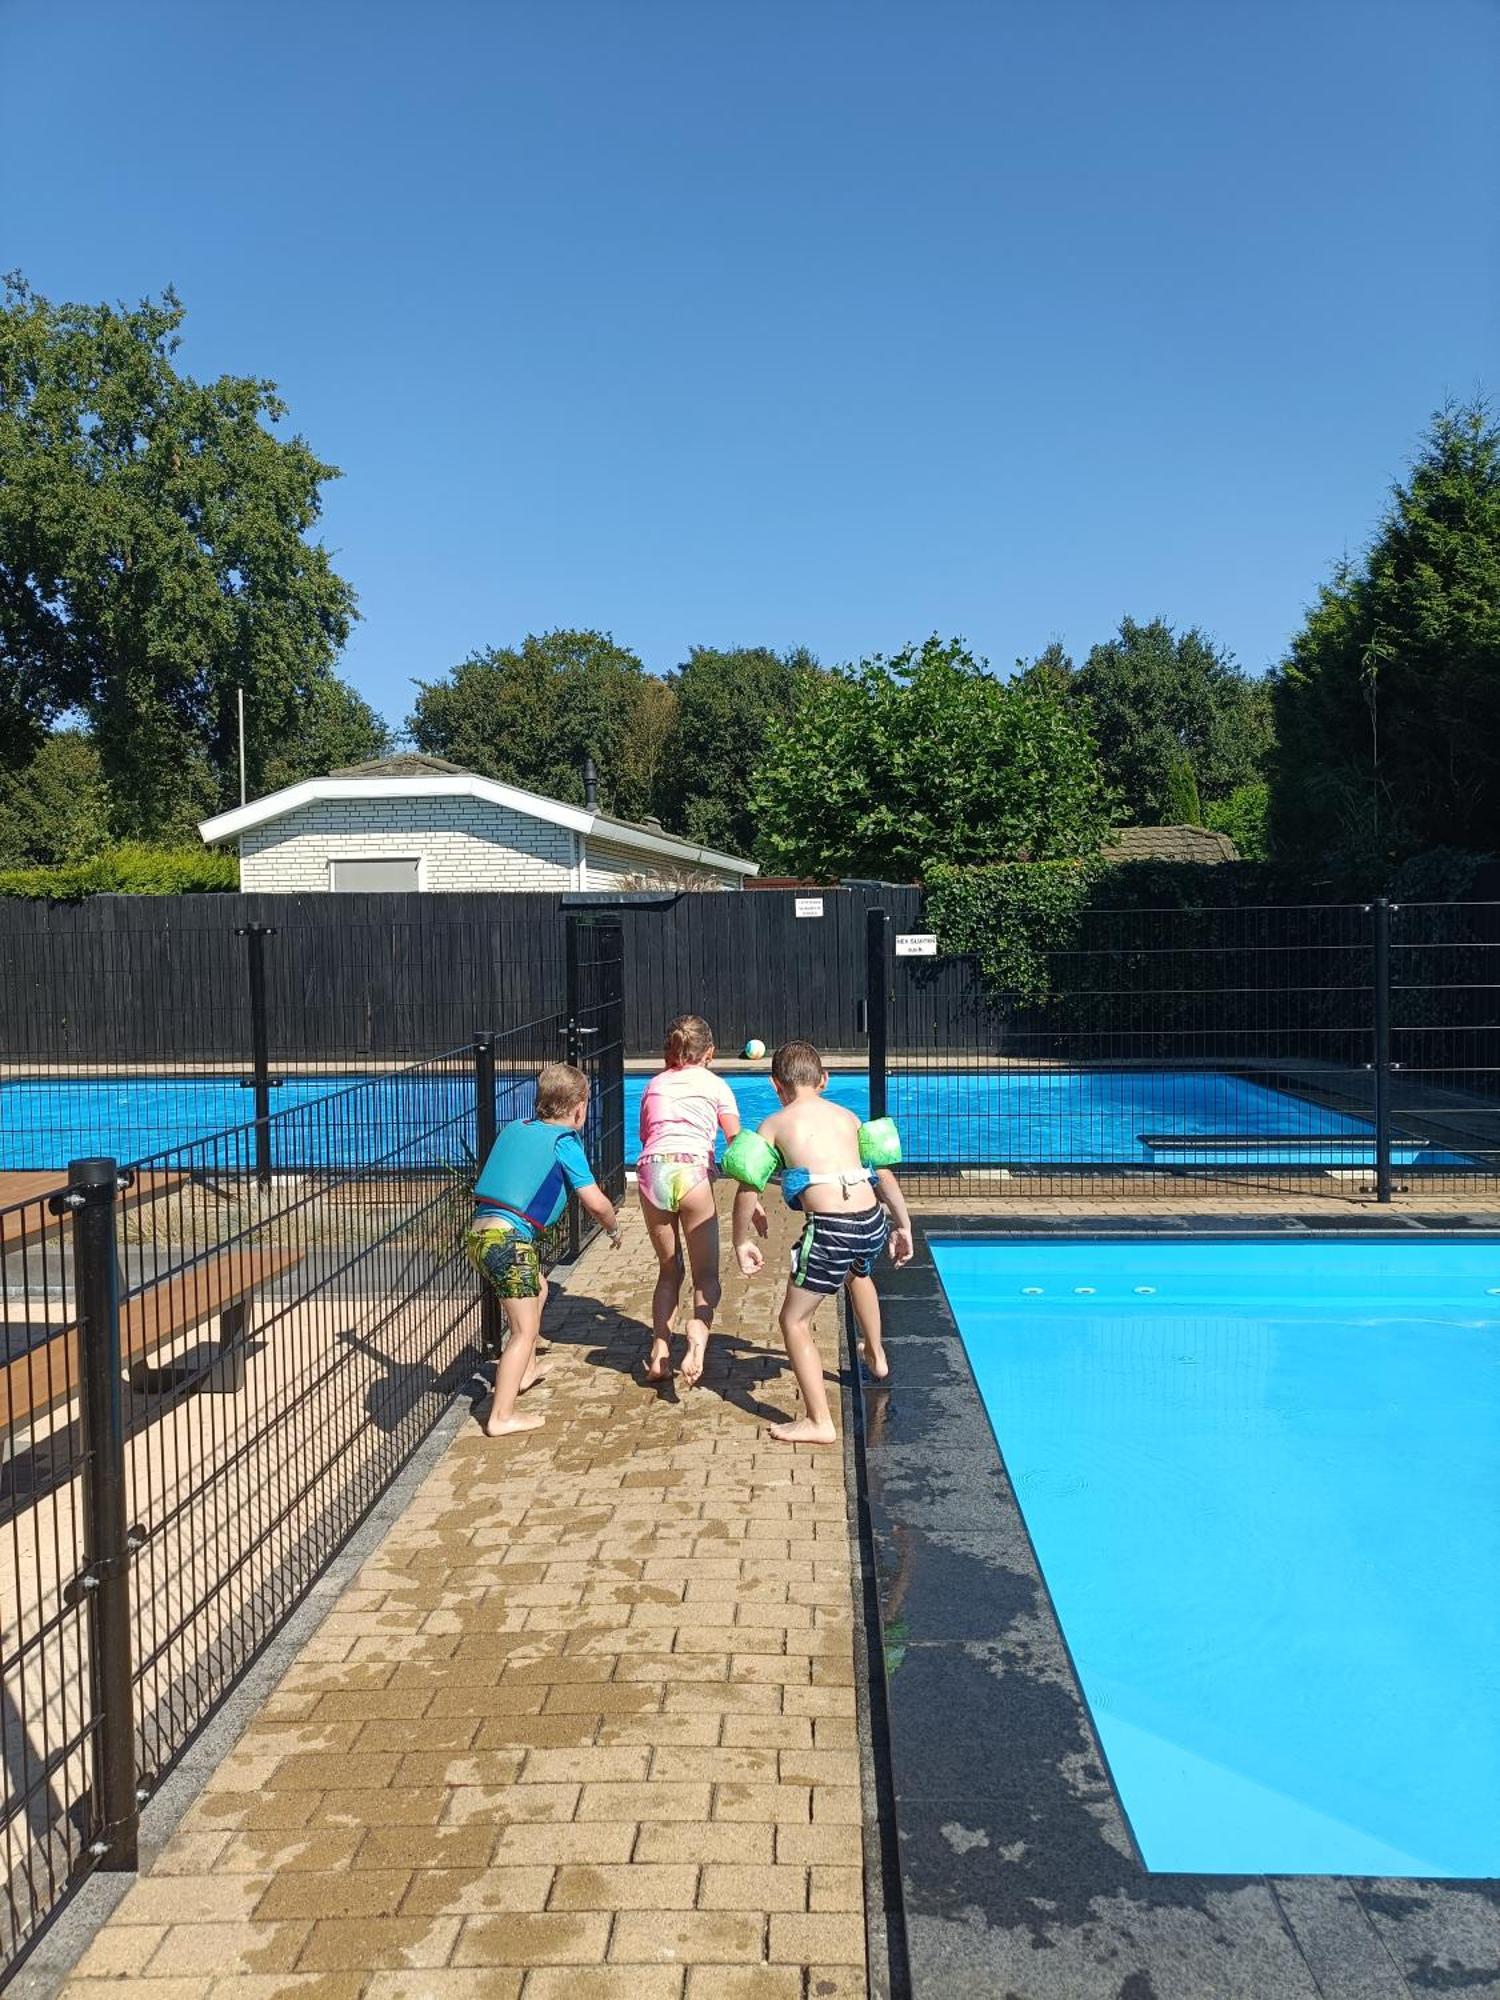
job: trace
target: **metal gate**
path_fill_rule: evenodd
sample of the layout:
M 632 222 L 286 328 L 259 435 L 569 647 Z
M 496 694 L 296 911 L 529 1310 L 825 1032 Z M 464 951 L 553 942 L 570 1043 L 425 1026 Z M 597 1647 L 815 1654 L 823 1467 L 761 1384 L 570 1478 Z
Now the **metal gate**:
M 566 932 L 567 1059 L 586 1073 L 592 1086 L 584 1142 L 597 1182 L 617 1205 L 625 1192 L 624 950 L 623 927 L 618 912 L 569 911 Z M 574 1202 L 570 1207 L 569 1255 L 577 1255 L 596 1227 L 585 1219 Z

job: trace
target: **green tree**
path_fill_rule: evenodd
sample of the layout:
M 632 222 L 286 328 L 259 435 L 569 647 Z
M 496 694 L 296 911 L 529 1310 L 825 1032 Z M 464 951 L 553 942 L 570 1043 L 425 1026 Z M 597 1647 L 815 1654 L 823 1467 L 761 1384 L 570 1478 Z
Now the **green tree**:
M 1107 781 L 1120 797 L 1126 819 L 1138 824 L 1171 824 L 1195 792 L 1200 802 L 1209 805 L 1262 775 L 1270 744 L 1270 704 L 1264 685 L 1251 680 L 1195 627 L 1177 634 L 1161 618 L 1143 624 L 1126 617 L 1115 638 L 1093 648 L 1069 685 L 1073 699 L 1087 704 Z
M 1277 854 L 1312 866 L 1325 865 L 1356 883 L 1379 888 L 1392 867 L 1429 848 L 1492 851 L 1500 818 L 1500 430 L 1483 404 L 1447 407 L 1437 414 L 1407 478 L 1396 487 L 1365 560 L 1337 566 L 1274 677 L 1278 745 L 1273 765 L 1270 823 Z
M 286 410 L 268 381 L 227 376 L 201 384 L 173 366 L 183 309 L 171 290 L 134 308 L 50 303 L 12 275 L 0 311 L 0 736 L 33 750 L 50 720 L 70 706 L 87 714 L 110 788 L 117 831 L 158 836 L 237 796 L 236 687 L 242 685 L 262 731 L 252 742 L 251 781 L 260 789 L 259 749 L 291 738 L 310 694 L 326 679 L 354 615 L 353 596 L 311 534 L 320 513 L 320 485 L 337 474 L 299 439 L 271 435 Z
M 1108 807 L 1086 723 L 1057 696 L 1000 682 L 960 643 L 933 639 L 888 659 L 880 656 L 832 673 L 799 676 L 790 712 L 773 721 L 750 800 L 759 826 L 758 853 L 773 866 L 811 876 L 857 875 L 910 881 L 932 864 L 1063 858 L 1094 853 L 1109 822 Z
M 771 722 L 788 712 L 799 676 L 816 672 L 816 661 L 802 648 L 779 654 L 767 648 L 716 649 L 696 646 L 673 678 L 675 716 L 664 758 L 659 815 L 673 830 L 721 851 L 749 856 L 756 842 L 756 820 L 750 804 L 750 783 L 763 755 Z
M 28 763 L 10 772 L 0 770 L 0 864 L 11 867 L 71 864 L 94 856 L 109 842 L 110 802 L 98 749 L 84 733 L 75 729 L 48 734 Z
M 1240 785 L 1225 799 L 1216 802 L 1207 809 L 1204 822 L 1212 829 L 1224 833 L 1232 840 L 1241 859 L 1245 861 L 1266 861 L 1270 854 L 1267 824 L 1270 786 L 1263 780 Z
M 1060 642 L 1054 640 L 1034 659 L 1029 662 L 1017 659 L 1014 677 L 1015 683 L 1034 692 L 1048 692 L 1063 696 L 1071 696 L 1075 672 L 1074 662 Z
M 592 631 L 560 630 L 526 637 L 519 647 L 474 652 L 442 681 L 421 684 L 409 728 L 419 748 L 485 775 L 575 804 L 583 801 L 582 766 L 587 754 L 597 763 L 601 807 L 623 818 L 640 818 L 652 810 L 658 789 L 670 691 L 646 673 L 640 660 L 608 635 Z
M 392 734 L 376 711 L 348 684 L 331 675 L 309 692 L 294 734 L 275 746 L 264 759 L 262 779 L 264 790 L 270 791 L 382 756 L 392 748 Z M 247 714 L 247 739 L 255 729 L 255 717 Z

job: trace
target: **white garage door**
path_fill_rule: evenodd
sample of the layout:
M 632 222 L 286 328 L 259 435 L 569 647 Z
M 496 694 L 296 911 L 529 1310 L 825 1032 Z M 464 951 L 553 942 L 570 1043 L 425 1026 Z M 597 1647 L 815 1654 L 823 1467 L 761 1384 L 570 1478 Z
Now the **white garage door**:
M 333 891 L 375 892 L 420 891 L 420 860 L 415 857 L 391 857 L 375 859 L 335 859 L 330 863 L 331 875 L 330 887 Z

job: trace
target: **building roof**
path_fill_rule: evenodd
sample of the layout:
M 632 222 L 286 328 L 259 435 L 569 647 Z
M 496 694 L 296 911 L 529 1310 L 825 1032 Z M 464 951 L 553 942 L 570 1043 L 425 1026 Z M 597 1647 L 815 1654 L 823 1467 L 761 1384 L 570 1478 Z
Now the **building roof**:
M 404 751 L 333 770 L 329 775 L 335 778 L 358 778 L 464 774 L 464 767 L 445 759 L 419 752 Z
M 336 772 L 327 777 L 306 780 L 200 822 L 198 831 L 206 844 L 228 840 L 315 803 L 342 800 L 472 798 L 680 865 L 715 868 L 744 876 L 758 874 L 758 864 L 675 837 L 654 824 L 639 825 L 488 779 L 435 758 L 404 754 Z
M 1240 857 L 1230 837 L 1219 831 L 1192 825 L 1122 827 L 1113 829 L 1101 851 L 1103 860 L 1112 863 L 1151 861 L 1189 862 L 1212 864 L 1238 861 Z

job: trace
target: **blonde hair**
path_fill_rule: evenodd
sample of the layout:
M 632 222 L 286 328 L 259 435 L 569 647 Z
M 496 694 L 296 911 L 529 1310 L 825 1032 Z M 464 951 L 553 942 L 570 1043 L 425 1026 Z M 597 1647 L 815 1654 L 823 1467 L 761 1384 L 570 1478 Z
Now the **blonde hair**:
M 669 1025 L 663 1050 L 664 1060 L 668 1068 L 677 1068 L 701 1062 L 715 1045 L 712 1030 L 703 1018 L 693 1014 L 684 1014 L 674 1019 Z
M 538 1074 L 536 1089 L 536 1116 L 544 1121 L 568 1116 L 579 1104 L 587 1101 L 590 1089 L 589 1080 L 582 1071 L 567 1063 L 551 1063 L 543 1067 Z
M 825 1068 L 819 1051 L 809 1041 L 793 1040 L 779 1046 L 772 1057 L 771 1073 L 774 1081 L 789 1089 L 806 1086 L 815 1088 L 824 1081 Z

